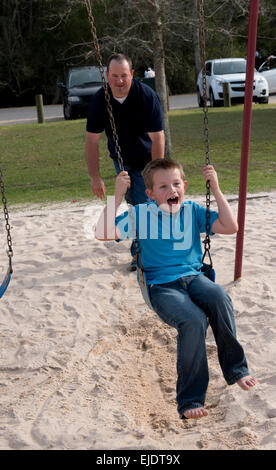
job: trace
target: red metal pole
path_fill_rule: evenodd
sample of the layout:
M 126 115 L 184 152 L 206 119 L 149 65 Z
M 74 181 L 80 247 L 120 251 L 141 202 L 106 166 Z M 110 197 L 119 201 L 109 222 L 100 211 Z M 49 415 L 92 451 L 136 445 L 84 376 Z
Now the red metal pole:
M 252 110 L 253 88 L 256 46 L 259 0 L 250 0 L 248 35 L 247 56 L 245 94 L 244 103 L 243 121 L 240 172 L 239 202 L 238 211 L 238 221 L 239 229 L 236 240 L 236 254 L 234 280 L 240 279 L 242 275 L 242 263 L 244 236 L 245 217 L 246 207 L 246 201 L 248 174 L 248 169 L 250 141 Z

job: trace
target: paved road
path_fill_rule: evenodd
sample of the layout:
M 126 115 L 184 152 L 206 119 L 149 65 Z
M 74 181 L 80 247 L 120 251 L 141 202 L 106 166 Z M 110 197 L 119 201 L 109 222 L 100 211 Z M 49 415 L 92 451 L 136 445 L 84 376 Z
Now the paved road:
M 19 124 L 36 123 L 37 121 L 37 114 L 35 106 L 28 106 L 30 107 L 6 108 L 0 108 L 0 125 L 6 126 L 7 125 Z M 189 109 L 198 107 L 196 94 L 181 94 L 183 95 L 170 96 L 169 101 L 171 110 L 182 109 Z M 45 121 L 56 121 L 64 119 L 63 114 L 63 110 L 62 105 L 44 105 L 44 113 Z M 274 96 L 270 96 L 270 103 L 276 103 L 276 95 L 272 95 Z
M 6 108 L 0 109 L 0 125 L 26 124 L 31 123 L 37 123 L 37 112 L 35 106 L 29 106 L 27 107 L 22 107 Z M 63 114 L 62 105 L 44 105 L 44 116 L 46 121 L 54 121 L 63 119 Z
M 16 124 L 37 123 L 37 112 L 35 106 L 31 106 L 27 107 L 7 108 L 0 108 L 0 125 L 10 125 Z M 170 96 L 170 109 L 182 109 L 193 108 L 197 107 L 197 101 L 196 94 L 186 94 L 184 95 Z M 62 105 L 44 105 L 44 115 L 45 121 L 55 121 L 64 119 L 63 114 L 63 109 Z

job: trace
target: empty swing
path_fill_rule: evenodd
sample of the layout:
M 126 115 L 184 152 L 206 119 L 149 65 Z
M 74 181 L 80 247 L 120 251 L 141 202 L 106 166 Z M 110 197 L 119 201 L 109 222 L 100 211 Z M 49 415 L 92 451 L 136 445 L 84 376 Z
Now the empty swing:
M 8 264 L 8 268 L 5 276 L 0 287 L 0 299 L 3 296 L 8 286 L 11 279 L 11 276 L 13 272 L 12 265 L 12 255 L 13 257 L 12 242 L 10 232 L 9 216 L 8 214 L 7 203 L 5 195 L 5 190 L 2 172 L 0 167 L 0 184 L 2 199 L 4 214 L 5 220 L 5 224 L 7 235 L 7 243 L 8 247 L 7 252 L 9 262 Z
M 89 0 L 85 0 L 89 20 L 99 69 L 101 74 L 102 84 L 104 91 L 106 104 L 114 141 L 120 171 L 124 171 L 124 164 L 122 159 L 120 146 L 109 95 L 102 62 L 102 57 L 100 51 L 93 14 Z M 202 68 L 203 94 L 204 127 L 205 145 L 205 164 L 210 165 L 209 148 L 208 125 L 208 116 L 206 84 L 205 49 L 204 19 L 203 4 L 203 0 L 200 0 L 200 35 Z M 207 180 L 206 187 L 206 234 L 203 242 L 204 246 L 204 253 L 202 259 L 202 266 L 201 270 L 210 280 L 215 281 L 215 273 L 210 252 L 210 185 Z M 136 234 L 134 242 L 136 253 L 137 278 L 143 298 L 148 307 L 154 310 L 150 299 L 150 295 L 141 255 L 141 246 Z M 133 217 L 132 210 L 130 210 L 130 217 Z

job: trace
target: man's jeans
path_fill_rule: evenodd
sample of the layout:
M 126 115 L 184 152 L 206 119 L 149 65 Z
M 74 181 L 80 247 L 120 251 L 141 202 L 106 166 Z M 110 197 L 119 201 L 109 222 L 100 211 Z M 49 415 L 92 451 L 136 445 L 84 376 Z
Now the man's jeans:
M 130 169 L 129 167 L 125 166 L 123 171 L 127 171 L 129 175 L 131 180 L 131 184 L 130 188 L 126 191 L 125 199 L 127 203 L 133 206 L 143 203 L 150 200 L 145 192 L 146 188 L 144 182 L 141 171 Z M 116 160 L 113 160 L 115 169 L 118 175 L 121 171 L 120 168 Z M 133 242 L 130 250 L 133 257 L 136 253 L 135 251 L 134 242 Z
M 166 284 L 150 285 L 150 291 L 153 308 L 165 323 L 176 328 L 178 332 L 177 341 L 177 394 L 178 412 L 182 418 L 185 410 L 204 406 L 206 392 L 209 378 L 205 340 L 208 324 L 212 327 L 217 346 L 219 362 L 225 379 L 229 385 L 233 384 L 241 378 L 249 374 L 246 359 L 242 348 L 236 338 L 236 332 L 232 301 L 224 289 L 210 280 L 205 275 L 201 274 L 196 276 L 182 277 L 175 281 Z

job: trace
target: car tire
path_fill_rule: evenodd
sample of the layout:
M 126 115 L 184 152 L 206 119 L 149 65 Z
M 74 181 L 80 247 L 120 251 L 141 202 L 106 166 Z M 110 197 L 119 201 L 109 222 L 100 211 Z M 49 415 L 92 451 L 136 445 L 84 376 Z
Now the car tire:
M 63 108 L 64 116 L 65 120 L 70 120 L 75 119 L 75 117 L 74 112 L 73 112 L 71 107 L 68 103 L 64 102 Z
M 204 101 L 200 93 L 200 91 L 201 90 L 197 89 L 197 97 L 198 105 L 199 107 L 203 107 L 204 105 Z
M 88 111 L 86 111 L 88 110 L 84 111 L 80 114 L 80 118 L 85 119 L 87 119 L 87 115 Z
M 268 104 L 269 102 L 269 97 L 265 98 L 264 100 L 264 98 L 260 98 L 258 101 L 259 104 Z
M 210 94 L 209 92 L 210 98 L 210 106 L 212 107 L 216 107 L 220 106 L 220 104 L 219 100 L 215 100 L 214 97 L 213 91 L 214 90 L 210 89 Z

